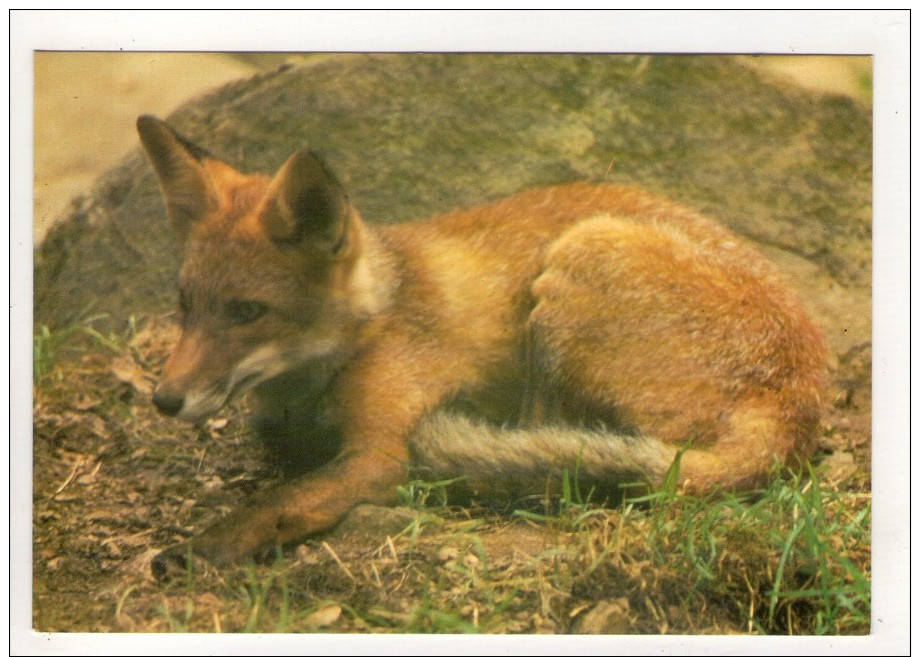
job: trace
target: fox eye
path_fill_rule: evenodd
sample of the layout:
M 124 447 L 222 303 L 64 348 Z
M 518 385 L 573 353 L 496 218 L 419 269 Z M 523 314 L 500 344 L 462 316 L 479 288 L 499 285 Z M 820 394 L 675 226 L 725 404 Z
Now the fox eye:
M 231 300 L 226 303 L 224 310 L 226 318 L 232 323 L 238 325 L 243 325 L 251 323 L 257 320 L 263 316 L 267 310 L 267 306 L 261 302 L 244 300 Z

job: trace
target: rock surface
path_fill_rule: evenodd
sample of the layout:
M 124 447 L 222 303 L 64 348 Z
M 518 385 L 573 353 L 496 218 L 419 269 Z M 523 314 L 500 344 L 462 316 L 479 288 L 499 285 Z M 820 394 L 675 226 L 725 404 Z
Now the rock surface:
M 754 241 L 787 272 L 828 334 L 837 357 L 844 357 L 871 341 L 871 112 L 861 103 L 846 96 L 808 92 L 770 79 L 731 56 L 439 55 L 338 55 L 303 66 L 289 66 L 228 85 L 179 109 L 169 120 L 181 132 L 234 165 L 250 171 L 273 171 L 297 148 L 307 146 L 322 153 L 342 179 L 365 218 L 374 223 L 408 221 L 493 199 L 530 187 L 584 179 L 637 184 L 704 211 Z M 172 309 L 178 256 L 152 172 L 138 149 L 75 203 L 68 219 L 52 230 L 35 256 L 35 325 L 67 326 L 88 313 L 107 313 L 115 322 Z M 845 374 L 847 381 L 866 377 L 867 372 Z

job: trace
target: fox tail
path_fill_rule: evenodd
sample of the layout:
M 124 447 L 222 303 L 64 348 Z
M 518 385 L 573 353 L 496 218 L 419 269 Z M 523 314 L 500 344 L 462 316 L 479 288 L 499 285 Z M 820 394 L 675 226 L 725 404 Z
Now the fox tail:
M 440 480 L 461 479 L 472 494 L 509 496 L 558 490 L 565 472 L 574 477 L 581 490 L 592 488 L 606 494 L 614 493 L 622 484 L 643 484 L 655 486 L 662 482 L 678 455 L 677 449 L 654 438 L 627 435 L 569 427 L 544 426 L 531 428 L 507 428 L 472 419 L 464 415 L 447 411 L 437 411 L 427 416 L 417 427 L 410 442 L 413 460 L 423 476 Z

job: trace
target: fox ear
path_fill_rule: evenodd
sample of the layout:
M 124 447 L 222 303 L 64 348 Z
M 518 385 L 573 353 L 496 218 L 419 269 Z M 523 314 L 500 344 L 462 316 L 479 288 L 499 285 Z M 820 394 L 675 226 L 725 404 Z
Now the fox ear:
M 163 121 L 154 117 L 145 115 L 138 118 L 137 127 L 142 144 L 158 178 L 172 225 L 184 240 L 193 224 L 203 218 L 218 205 L 218 194 L 213 181 L 204 164 L 205 159 L 213 159 L 207 151 L 193 144 L 175 132 Z
M 290 157 L 280 170 L 271 183 L 261 217 L 262 224 L 271 239 L 279 243 L 307 243 L 325 254 L 338 255 L 346 245 L 349 204 L 347 197 L 334 175 L 315 154 L 306 150 L 300 150 Z

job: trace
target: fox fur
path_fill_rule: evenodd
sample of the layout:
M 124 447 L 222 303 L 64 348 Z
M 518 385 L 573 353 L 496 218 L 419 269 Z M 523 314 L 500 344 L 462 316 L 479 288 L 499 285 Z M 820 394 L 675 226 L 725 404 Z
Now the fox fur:
M 246 391 L 251 393 L 256 434 L 292 463 L 296 476 L 232 513 L 190 542 L 161 552 L 153 567 L 161 575 L 193 553 L 219 564 L 331 528 L 357 503 L 391 504 L 414 466 L 435 477 L 461 477 L 476 492 L 541 492 L 564 468 L 605 489 L 636 481 L 657 486 L 680 454 L 678 482 L 687 491 L 743 490 L 762 485 L 774 465 L 799 466 L 814 450 L 826 361 L 825 340 L 774 267 L 743 240 L 692 210 L 634 188 L 582 183 L 530 190 L 499 201 L 407 225 L 367 226 L 330 170 L 312 153 L 298 150 L 273 177 L 243 174 L 178 135 L 161 120 L 145 116 L 137 120 L 141 140 L 160 181 L 169 217 L 185 251 L 179 281 L 182 334 L 163 372 L 153 400 L 165 414 L 198 422 Z

